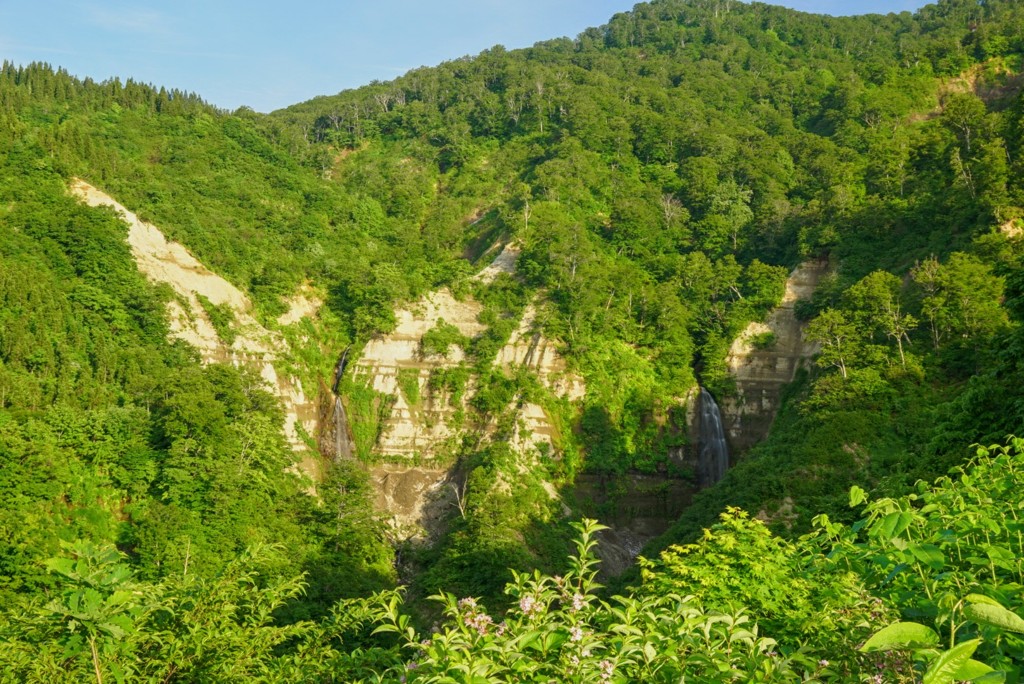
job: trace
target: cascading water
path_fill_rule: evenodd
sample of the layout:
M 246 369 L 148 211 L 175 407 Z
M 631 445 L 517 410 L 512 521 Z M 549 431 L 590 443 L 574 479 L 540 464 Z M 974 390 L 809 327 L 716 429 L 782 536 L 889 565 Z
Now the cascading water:
M 710 393 L 706 389 L 701 388 L 699 400 L 699 418 L 697 474 L 698 485 L 703 488 L 710 486 L 721 480 L 729 466 L 729 452 L 724 433 L 719 407 Z
M 334 414 L 335 452 L 335 458 L 348 460 L 353 458 L 353 445 L 349 430 L 348 423 L 347 414 L 340 396 L 335 396 Z
M 351 348 L 351 345 L 346 347 L 340 356 L 335 368 L 334 377 L 331 390 L 337 396 L 340 381 L 347 366 L 348 360 L 348 355 Z
M 326 457 L 332 457 L 336 460 L 353 459 L 355 451 L 354 442 L 343 400 L 338 393 L 339 385 L 348 362 L 349 348 L 345 348 L 336 365 L 332 384 L 328 386 L 321 378 L 320 385 L 320 403 L 317 440 L 320 453 Z

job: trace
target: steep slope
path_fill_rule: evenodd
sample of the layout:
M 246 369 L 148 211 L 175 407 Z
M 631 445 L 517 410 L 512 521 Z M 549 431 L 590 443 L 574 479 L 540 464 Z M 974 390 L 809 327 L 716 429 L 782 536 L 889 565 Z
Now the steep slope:
M 562 460 L 558 430 L 543 405 L 519 395 L 496 408 L 501 415 L 490 415 L 473 404 L 483 383 L 494 381 L 482 375 L 489 370 L 486 362 L 468 357 L 466 350 L 489 329 L 480 322 L 485 307 L 469 295 L 458 301 L 447 288 L 427 294 L 413 306 L 397 310 L 395 330 L 369 341 L 353 365 L 351 381 L 358 395 L 363 387 L 373 392 L 372 410 L 380 414 L 380 424 L 369 447 L 370 459 L 386 461 L 369 470 L 378 490 L 377 505 L 403 538 L 436 541 L 456 508 L 462 508 L 467 476 L 459 467 L 469 442 L 478 448 L 496 439 L 506 440 L 524 469 L 538 470 L 538 458 Z M 586 396 L 582 379 L 570 372 L 554 345 L 537 327 L 537 302 L 528 305 L 510 338 L 498 351 L 491 365 L 500 381 L 526 371 L 555 398 L 577 403 Z M 490 285 L 498 275 L 514 276 L 518 249 L 508 245 L 473 280 Z M 368 415 L 357 410 L 356 420 L 367 421 Z M 558 498 L 548 482 L 541 483 L 550 489 L 552 498 Z M 443 333 L 439 344 L 430 336 Z
M 391 407 L 372 450 L 376 456 L 390 458 L 449 461 L 457 451 L 461 432 L 470 431 L 485 439 L 495 416 L 470 416 L 467 424 L 467 410 L 480 382 L 464 349 L 489 328 L 479 321 L 485 307 L 471 297 L 455 298 L 447 288 L 427 294 L 413 306 L 396 311 L 396 328 L 391 332 L 368 341 L 353 368 L 354 382 L 368 386 Z M 499 350 L 492 364 L 510 376 L 522 369 L 531 372 L 554 396 L 578 403 L 586 395 L 582 379 L 570 372 L 554 345 L 537 327 L 537 303 L 529 304 L 507 343 Z M 515 408 L 513 444 L 522 451 L 542 443 L 551 448 L 553 428 L 542 407 L 529 401 Z M 473 279 L 488 285 L 500 274 L 514 275 L 518 249 L 508 245 Z M 438 379 L 455 372 L 461 376 L 460 387 L 449 387 Z M 446 335 L 438 348 L 429 336 L 439 331 Z
M 263 327 L 253 316 L 253 306 L 247 295 L 207 268 L 178 243 L 168 241 L 157 227 L 144 221 L 108 195 L 81 179 L 74 179 L 70 191 L 91 207 L 111 207 L 128 226 L 127 241 L 140 271 L 153 282 L 169 285 L 178 297 L 166 303 L 171 336 L 182 340 L 198 350 L 205 363 L 232 363 L 256 368 L 267 388 L 279 398 L 285 411 L 284 433 L 293 449 L 304 452 L 310 450 L 304 435 L 316 434 L 316 408 L 314 402 L 307 399 L 297 378 L 281 377 L 275 367 L 285 342 L 280 335 Z M 199 297 L 217 306 L 227 307 L 231 314 L 230 328 L 234 339 L 228 344 L 218 332 Z M 310 457 L 303 460 L 304 470 L 311 476 L 318 476 L 318 459 Z
M 437 515 L 448 523 L 432 551 L 414 552 L 425 593 L 446 589 L 500 601 L 507 568 L 564 570 L 570 483 L 583 472 L 593 479 L 602 516 L 631 515 L 627 482 L 660 477 L 687 480 L 685 403 L 698 380 L 720 396 L 730 388 L 730 369 L 741 375 L 737 421 L 762 436 L 769 421 L 744 412 L 757 405 L 779 413 L 766 439 L 685 510 L 682 537 L 691 539 L 726 506 L 740 504 L 787 534 L 805 531 L 814 515 L 849 516 L 844 490 L 851 485 L 899 491 L 914 474 L 934 475 L 960 459 L 980 416 L 1003 431 L 1019 423 L 1014 359 L 1018 346 L 1020 242 L 991 228 L 1016 224 L 1024 204 L 1024 104 L 1016 90 L 1021 65 L 1020 2 L 945 0 L 916 14 L 827 19 L 758 4 L 657 0 L 578 36 L 519 51 L 495 50 L 266 116 L 219 112 L 195 98 L 131 83 L 82 81 L 40 65 L 0 70 L 0 138 L 8 183 L 33 172 L 90 178 L 236 286 L 239 300 L 154 234 L 147 250 L 178 255 L 149 269 L 191 269 L 204 284 L 171 286 L 174 331 L 204 347 L 207 359 L 255 363 L 276 395 L 295 374 L 324 397 L 318 413 L 349 414 L 356 454 L 364 461 L 383 460 L 381 498 L 411 520 Z M 39 461 L 53 467 L 68 435 L 88 483 L 118 479 L 102 493 L 36 488 L 56 511 L 66 501 L 110 501 L 108 539 L 127 539 L 146 573 L 181 572 L 196 544 L 207 559 L 236 552 L 255 511 L 271 510 L 267 473 L 283 462 L 272 405 L 238 369 L 214 362 L 196 370 L 182 344 L 123 356 L 117 348 L 127 329 L 164 343 L 161 297 L 122 273 L 110 284 L 95 276 L 118 249 L 102 239 L 78 246 L 66 226 L 96 227 L 105 213 L 7 197 L 0 207 L 6 258 L 0 402 L 5 426 L 30 446 L 43 418 Z M 805 309 L 821 354 L 786 386 L 804 349 L 791 319 L 771 318 L 785 349 L 745 351 L 748 333 L 778 305 L 794 265 L 827 255 L 836 268 Z M 338 530 L 370 508 L 356 494 L 359 468 L 337 463 L 324 509 L 281 520 L 332 540 L 333 551 L 304 559 L 313 573 L 394 537 L 376 529 L 351 553 Z M 288 370 L 278 336 L 248 323 L 285 317 L 297 292 L 323 300 L 318 317 L 287 323 Z M 131 449 L 94 451 L 93 425 L 117 426 L 121 407 L 132 417 Z M 18 265 L 26 252 L 75 287 L 30 289 L 33 267 Z M 323 389 L 345 348 L 354 355 L 336 398 Z M 479 253 L 513 244 L 477 279 L 471 275 Z M 233 515 L 224 545 L 203 527 Z M 66 407 L 103 414 L 67 421 Z M 11 561 L 12 576 L 42 563 Z M 963 410 L 948 401 L 966 387 Z M 947 87 L 966 73 L 969 89 Z
M 483 307 L 472 300 L 461 302 L 454 299 L 447 289 L 428 294 L 410 309 L 401 309 L 396 312 L 397 326 L 393 332 L 368 342 L 353 370 L 355 382 L 364 383 L 391 402 L 391 409 L 373 451 L 387 457 L 444 459 L 444 442 L 454 439 L 457 429 L 451 424 L 454 413 L 467 409 L 468 391 L 459 399 L 453 399 L 450 393 L 432 390 L 430 383 L 432 373 L 438 370 L 464 367 L 465 355 L 461 348 L 455 344 L 433 353 L 423 351 L 422 338 L 441 321 L 456 328 L 458 334 L 470 338 L 476 337 L 486 328 L 476 320 Z
M 734 453 L 744 452 L 767 437 L 780 406 L 782 390 L 794 379 L 799 368 L 810 368 L 812 357 L 820 351 L 820 345 L 804 340 L 805 325 L 796 318 L 795 306 L 798 301 L 810 302 L 821 279 L 829 266 L 826 260 L 804 262 L 791 273 L 785 284 L 785 292 L 779 306 L 770 313 L 764 323 L 752 322 L 732 343 L 725 361 L 736 384 L 736 394 L 722 399 L 722 415 L 730 446 Z M 758 346 L 756 340 L 766 340 Z

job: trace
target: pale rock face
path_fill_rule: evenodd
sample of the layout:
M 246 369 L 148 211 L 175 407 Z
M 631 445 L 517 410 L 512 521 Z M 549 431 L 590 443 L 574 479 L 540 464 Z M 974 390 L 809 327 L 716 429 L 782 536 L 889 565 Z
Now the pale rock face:
M 354 376 L 378 391 L 396 398 L 375 451 L 386 457 L 431 458 L 442 456 L 446 444 L 459 432 L 450 424 L 456 411 L 467 408 L 473 387 L 468 387 L 460 406 L 453 406 L 448 396 L 431 396 L 428 385 L 432 370 L 459 366 L 465 359 L 462 350 L 453 345 L 446 355 L 422 356 L 421 338 L 441 320 L 456 327 L 466 337 L 476 337 L 487 329 L 477 319 L 484 308 L 473 299 L 458 301 L 445 287 L 427 295 L 414 306 L 396 312 L 397 325 L 393 332 L 370 341 L 355 365 Z M 537 306 L 530 304 L 517 330 L 497 355 L 495 365 L 508 371 L 521 366 L 529 367 L 554 394 L 574 400 L 582 399 L 586 391 L 582 379 L 570 372 L 552 342 L 542 336 L 537 325 Z M 552 446 L 554 430 L 542 407 L 527 403 L 522 407 L 512 444 L 520 452 L 542 444 Z M 506 246 L 493 262 L 475 277 L 490 283 L 499 273 L 513 273 L 520 249 L 513 244 Z M 418 406 L 409 406 L 400 388 L 399 373 L 417 371 L 420 401 Z
M 816 345 L 803 339 L 804 326 L 796 317 L 794 309 L 796 301 L 810 298 L 828 268 L 827 261 L 809 261 L 802 264 L 792 272 L 787 280 L 782 302 L 769 316 L 765 323 L 753 322 L 734 340 L 727 358 L 727 364 L 737 383 L 737 397 L 724 399 L 720 404 L 723 421 L 731 448 L 741 452 L 766 437 L 779 407 L 782 387 L 793 380 L 798 369 L 809 361 L 819 351 Z M 776 337 L 775 345 L 767 349 L 755 349 L 751 343 L 753 336 L 771 331 Z
M 495 259 L 486 267 L 475 275 L 473 279 L 486 283 L 492 283 L 501 273 L 512 274 L 515 272 L 516 265 L 518 258 L 521 253 L 521 248 L 519 244 L 513 242 L 506 245 Z
M 435 468 L 385 464 L 370 467 L 370 476 L 376 493 L 375 508 L 385 514 L 395 536 L 400 540 L 421 540 L 430 543 L 443 532 L 445 521 L 457 507 L 459 490 L 448 470 Z
M 535 303 L 530 303 L 524 312 L 522 320 L 508 342 L 499 352 L 495 364 L 507 370 L 517 367 L 527 367 L 535 373 L 542 383 L 559 396 L 565 397 L 572 401 L 582 400 L 585 395 L 585 386 L 581 377 L 568 372 L 565 361 L 558 353 L 553 343 L 542 335 L 537 319 L 538 311 Z
M 293 449 L 300 452 L 308 449 L 300 436 L 299 425 L 310 435 L 316 431 L 316 407 L 305 396 L 296 378 L 280 378 L 273 364 L 285 343 L 279 335 L 264 328 L 252 314 L 253 306 L 246 294 L 204 266 L 179 243 L 168 241 L 156 226 L 143 221 L 111 197 L 83 180 L 75 179 L 71 186 L 72 193 L 91 207 L 108 206 L 113 208 L 128 225 L 127 241 L 139 269 L 151 282 L 168 284 L 179 298 L 188 304 L 187 310 L 179 301 L 170 301 L 167 306 L 170 335 L 197 348 L 204 363 L 229 362 L 239 365 L 245 364 L 258 370 L 267 389 L 279 397 L 286 413 L 284 432 Z M 231 307 L 236 321 L 237 336 L 230 348 L 221 341 L 198 299 L 199 294 L 218 305 L 225 304 Z M 304 460 L 303 470 L 313 476 L 312 460 Z
M 279 326 L 286 326 L 298 323 L 304 318 L 314 318 L 324 303 L 322 298 L 306 285 L 295 295 L 285 300 L 289 308 L 286 312 L 278 317 L 277 322 Z
M 395 400 L 375 451 L 385 456 L 410 458 L 416 456 L 428 458 L 438 456 L 444 442 L 456 434 L 450 425 L 453 414 L 461 407 L 455 406 L 444 396 L 431 396 L 428 385 L 432 369 L 457 367 L 464 359 L 461 350 L 453 346 L 447 355 L 422 356 L 421 338 L 441 320 L 456 327 L 466 337 L 475 337 L 487 329 L 476 320 L 483 307 L 473 300 L 459 301 L 445 288 L 427 295 L 414 306 L 396 312 L 397 325 L 393 333 L 369 341 L 353 370 L 354 378 L 363 380 L 376 391 L 393 396 Z M 417 407 L 410 407 L 399 385 L 399 374 L 403 371 L 417 373 L 418 393 L 423 399 Z
M 484 307 L 472 299 L 458 300 L 445 288 L 426 296 L 414 305 L 396 312 L 397 325 L 393 332 L 370 341 L 354 366 L 353 377 L 380 392 L 395 398 L 375 450 L 387 459 L 443 460 L 449 444 L 460 435 L 453 419 L 457 410 L 465 410 L 474 392 L 474 380 L 471 376 L 459 406 L 445 392 L 430 392 L 429 381 L 433 370 L 460 366 L 466 361 L 462 349 L 453 345 L 445 355 L 423 356 L 420 340 L 441 319 L 457 328 L 464 337 L 475 338 L 487 329 L 477 320 Z M 431 541 L 439 534 L 447 517 L 457 510 L 459 494 L 456 474 L 444 469 L 393 463 L 370 468 L 377 493 L 376 508 L 385 512 L 399 537 Z M 536 373 L 541 382 L 559 396 L 578 401 L 586 394 L 582 379 L 570 372 L 552 342 L 541 335 L 537 324 L 538 308 L 531 303 L 517 329 L 495 358 L 495 366 L 507 371 L 524 366 Z M 536 457 L 538 447 L 549 449 L 554 446 L 555 429 L 544 409 L 536 403 L 526 403 L 520 407 L 510 444 L 520 457 L 521 470 Z M 513 274 L 520 247 L 510 243 L 474 279 L 488 284 L 503 273 Z M 411 407 L 401 387 L 400 373 L 407 384 L 415 377 L 420 401 Z M 553 499 L 559 496 L 553 485 L 545 489 Z M 516 484 L 505 482 L 498 485 L 512 487 Z

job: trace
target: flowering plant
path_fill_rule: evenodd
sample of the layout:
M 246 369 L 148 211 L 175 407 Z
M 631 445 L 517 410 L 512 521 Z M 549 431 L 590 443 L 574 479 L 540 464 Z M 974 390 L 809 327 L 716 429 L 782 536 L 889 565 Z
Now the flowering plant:
M 408 617 L 400 614 L 398 600 L 390 603 L 387 620 L 377 631 L 399 633 L 408 658 L 402 671 L 390 673 L 395 679 L 408 682 L 628 682 L 632 681 L 677 682 L 684 678 L 708 682 L 801 682 L 794 660 L 777 654 L 774 640 L 761 636 L 747 616 L 704 611 L 694 598 L 671 593 L 599 599 L 594 534 L 604 528 L 591 520 L 575 525 L 580 535 L 565 576 L 548 576 L 541 573 L 514 573 L 505 591 L 515 602 L 499 624 L 475 599 L 444 594 L 433 597 L 444 605 L 445 622 L 432 634 L 424 638 L 408 625 Z

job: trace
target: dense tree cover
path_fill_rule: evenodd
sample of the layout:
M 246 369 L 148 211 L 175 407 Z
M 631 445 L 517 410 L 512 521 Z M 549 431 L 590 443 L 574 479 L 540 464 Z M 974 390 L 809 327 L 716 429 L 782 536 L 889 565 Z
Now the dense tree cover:
M 50 157 L 30 138 L 7 134 L 0 142 L 0 205 L 0 425 L 3 500 L 0 504 L 0 586 L 5 602 L 53 589 L 53 578 L 42 562 L 76 538 L 93 545 L 116 544 L 131 557 L 138 576 L 153 580 L 173 575 L 213 578 L 252 543 L 289 543 L 293 553 L 279 557 L 274 577 L 309 569 L 313 593 L 294 607 L 295 616 L 317 614 L 334 598 L 388 585 L 393 581 L 390 556 L 379 529 L 365 511 L 366 485 L 361 474 L 338 467 L 325 480 L 319 502 L 305 494 L 307 484 L 289 470 L 296 456 L 281 435 L 282 409 L 251 370 L 224 365 L 199 366 L 197 354 L 182 343 L 168 344 L 164 307 L 171 294 L 149 284 L 138 271 L 124 238 L 126 227 L 109 211 L 86 208 L 67 194 L 66 180 L 52 171 Z M 334 486 L 344 489 L 345 497 L 332 496 Z
M 1022 662 L 1020 515 L 1024 444 L 1015 439 L 1010 446 L 980 449 L 974 462 L 931 485 L 921 482 L 910 495 L 868 501 L 860 488 L 850 490 L 849 505 L 861 509 L 859 520 L 849 527 L 819 515 L 812 533 L 790 542 L 773 536 L 763 523 L 732 509 L 695 544 L 668 549 L 658 560 L 644 561 L 643 581 L 626 594 L 609 597 L 598 594 L 593 521 L 578 524 L 577 548 L 564 574 L 514 573 L 505 589 L 513 605 L 501 616 L 476 599 L 445 593 L 435 596 L 445 613 L 431 631 L 420 632 L 405 612 L 399 591 L 337 603 L 324 620 L 275 625 L 272 613 L 301 592 L 302 578 L 274 578 L 278 551 L 264 548 L 242 554 L 209 580 L 177 573 L 153 582 L 135 577 L 116 549 L 87 542 L 65 543 L 60 554 L 47 562 L 53 577 L 53 598 L 4 612 L 0 658 L 8 681 L 49 681 L 63 676 L 83 681 L 113 677 L 123 681 L 391 681 L 456 682 L 542 681 L 607 682 L 698 680 L 712 682 L 893 682 L 1016 681 Z
M 729 343 L 749 320 L 761 317 L 777 300 L 783 272 L 761 264 L 790 265 L 803 256 L 831 253 L 842 266 L 834 294 L 880 267 L 901 278 L 917 263 L 971 248 L 974 238 L 1018 214 L 1020 188 L 1014 177 L 1018 70 L 1020 9 L 1014 2 L 942 2 L 914 14 L 834 19 L 739 3 L 665 1 L 644 4 L 576 37 L 510 52 L 497 47 L 478 55 L 288 108 L 272 116 L 280 142 L 355 192 L 408 181 L 416 173 L 441 180 L 484 220 L 477 229 L 514 235 L 525 246 L 519 273 L 548 296 L 547 330 L 560 339 L 591 385 L 585 441 L 592 467 L 611 472 L 655 462 L 665 448 L 664 434 L 646 427 L 660 421 L 696 369 L 704 385 L 727 394 L 731 384 L 723 362 Z M 901 351 L 908 339 L 913 315 L 870 324 Z M 404 154 L 402 178 L 383 161 Z M 384 214 L 400 220 L 401 207 L 385 207 Z M 437 224 L 420 220 L 423 237 Z
M 836 19 L 723 0 L 665 0 L 644 4 L 576 37 L 454 61 L 268 115 L 218 112 L 195 96 L 133 83 L 82 81 L 43 65 L 0 68 L 0 556 L 0 658 L 9 679 L 51 681 L 62 670 L 84 680 L 172 681 L 421 679 L 425 681 L 680 679 L 739 681 L 963 680 L 984 674 L 971 655 L 1018 677 L 1019 549 L 1017 450 L 929 490 L 909 488 L 960 463 L 969 443 L 1000 441 L 1024 420 L 1020 382 L 1024 104 L 1020 91 L 1023 9 L 1010 0 L 945 0 L 913 14 Z M 311 392 L 331 374 L 339 350 L 394 326 L 394 307 L 442 284 L 482 301 L 488 333 L 469 341 L 441 321 L 422 342 L 424 355 L 462 347 L 467 363 L 431 377 L 430 390 L 472 394 L 461 420 L 471 437 L 440 456 L 466 476 L 447 533 L 434 549 L 400 548 L 399 570 L 416 570 L 407 600 L 419 619 L 425 593 L 457 591 L 440 602 L 437 633 L 420 632 L 395 593 L 339 602 L 395 583 L 393 546 L 369 510 L 369 487 L 359 466 L 334 465 L 310 497 L 280 433 L 281 410 L 247 369 L 199 363 L 192 349 L 168 342 L 164 307 L 171 295 L 138 275 L 115 216 L 74 203 L 64 190 L 74 174 L 101 185 L 250 294 L 268 326 L 298 285 L 309 282 L 329 295 L 321 320 L 288 330 L 294 368 Z M 681 399 L 699 380 L 720 394 L 732 391 L 724 357 L 735 335 L 778 303 L 787 270 L 802 258 L 828 256 L 835 269 L 812 300 L 798 305 L 821 354 L 791 388 L 771 436 L 693 504 L 660 547 L 686 541 L 643 567 L 638 586 L 617 596 L 596 593 L 588 530 L 569 561 L 570 519 L 548 490 L 586 468 L 608 476 L 670 470 L 667 450 L 686 441 Z M 529 301 L 589 388 L 581 407 L 558 400 L 528 373 L 505 374 L 491 363 Z M 556 424 L 558 458 L 526 459 L 509 448 L 516 405 L 541 403 Z M 353 430 L 361 456 L 370 455 L 385 402 L 346 377 L 339 386 L 361 421 Z M 517 274 L 484 286 L 466 278 L 492 245 L 512 240 L 523 247 Z M 860 515 L 847 505 L 850 487 L 873 490 L 878 499 Z M 231 335 L 231 318 L 211 304 L 207 309 L 222 335 Z M 858 648 L 872 633 L 898 618 L 902 623 Z M 410 404 L 424 397 L 402 381 Z M 472 438 L 486 424 L 493 440 Z

